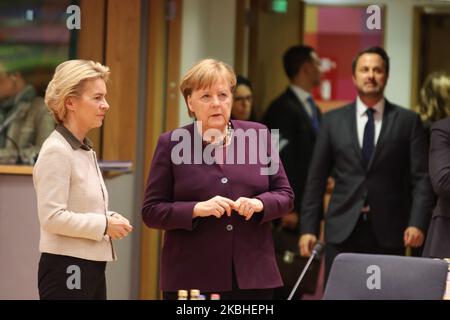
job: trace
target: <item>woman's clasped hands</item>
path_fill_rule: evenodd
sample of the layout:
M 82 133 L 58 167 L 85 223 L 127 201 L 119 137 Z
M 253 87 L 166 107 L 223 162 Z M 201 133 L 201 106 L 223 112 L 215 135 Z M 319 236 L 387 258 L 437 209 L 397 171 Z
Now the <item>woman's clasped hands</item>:
M 227 213 L 227 216 L 231 216 L 232 211 L 234 211 L 238 214 L 242 216 L 247 220 L 251 219 L 254 213 L 262 212 L 264 208 L 263 202 L 257 198 L 253 198 L 241 197 L 234 201 L 228 198 L 220 196 L 216 196 L 206 201 L 199 202 L 194 206 L 193 213 L 193 218 L 197 217 L 201 217 L 214 216 L 220 218 L 223 214 Z

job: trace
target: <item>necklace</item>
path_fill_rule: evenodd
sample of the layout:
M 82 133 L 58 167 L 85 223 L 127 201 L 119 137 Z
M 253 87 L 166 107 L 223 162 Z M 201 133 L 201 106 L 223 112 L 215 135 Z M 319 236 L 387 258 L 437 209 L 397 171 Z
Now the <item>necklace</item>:
M 223 141 L 224 146 L 225 145 L 229 143 L 230 143 L 233 132 L 232 125 L 231 127 L 231 122 L 229 121 L 227 125 L 227 128 L 225 138 Z
M 224 146 L 228 144 L 231 140 L 232 134 L 233 134 L 233 130 L 231 124 L 231 122 L 229 121 L 226 128 L 226 133 L 224 137 L 224 138 L 217 142 L 211 143 L 213 142 L 203 140 L 204 143 L 208 145 L 209 144 L 216 146 Z

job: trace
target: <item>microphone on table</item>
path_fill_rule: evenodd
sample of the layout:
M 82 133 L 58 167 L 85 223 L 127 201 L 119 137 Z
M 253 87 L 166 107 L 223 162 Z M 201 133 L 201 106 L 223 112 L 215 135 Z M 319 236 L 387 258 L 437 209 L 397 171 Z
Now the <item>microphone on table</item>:
M 287 300 L 291 300 L 297 289 L 308 269 L 314 258 L 319 258 L 323 251 L 325 244 L 321 242 L 318 241 L 314 246 L 312 252 L 312 253 L 301 273 L 290 294 Z

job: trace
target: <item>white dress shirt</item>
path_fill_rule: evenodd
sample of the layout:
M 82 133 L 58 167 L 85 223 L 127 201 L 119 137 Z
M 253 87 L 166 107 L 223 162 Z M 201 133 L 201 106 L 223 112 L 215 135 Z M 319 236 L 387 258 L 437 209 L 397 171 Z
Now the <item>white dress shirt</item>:
M 356 112 L 357 126 L 358 138 L 359 146 L 362 148 L 364 132 L 365 127 L 368 120 L 368 117 L 365 111 L 369 108 L 360 100 L 359 95 L 356 100 Z M 375 136 L 374 146 L 376 146 L 380 133 L 381 129 L 384 110 L 385 104 L 385 99 L 383 98 L 372 107 L 375 111 L 374 114 Z
M 311 95 L 310 93 L 299 87 L 295 85 L 291 84 L 290 83 L 290 88 L 302 103 L 304 107 L 304 109 L 310 118 L 312 118 L 313 112 L 313 105 L 312 107 L 307 99 L 312 96 Z

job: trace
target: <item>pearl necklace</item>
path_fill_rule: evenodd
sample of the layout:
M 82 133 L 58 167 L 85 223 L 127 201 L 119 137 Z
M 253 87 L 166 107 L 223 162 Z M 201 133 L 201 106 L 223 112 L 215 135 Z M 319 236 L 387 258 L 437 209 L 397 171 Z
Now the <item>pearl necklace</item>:
M 229 121 L 226 128 L 226 132 L 225 137 L 218 142 L 214 142 L 214 143 L 207 141 L 203 140 L 204 143 L 207 144 L 211 144 L 215 146 L 219 146 L 222 145 L 224 146 L 231 141 L 231 137 L 233 133 L 233 128 L 232 130 L 231 122 Z

